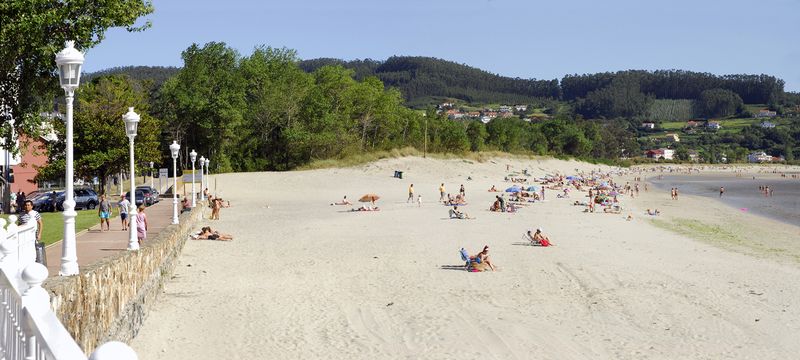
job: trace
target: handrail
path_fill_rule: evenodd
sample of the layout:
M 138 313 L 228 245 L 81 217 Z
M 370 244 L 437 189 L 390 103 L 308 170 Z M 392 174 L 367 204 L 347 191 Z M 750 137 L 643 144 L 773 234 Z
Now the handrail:
M 12 215 L 10 224 L 6 225 L 6 220 L 0 218 L 0 360 L 87 360 L 87 357 L 51 309 L 50 304 L 50 294 L 40 286 L 48 278 L 48 269 L 43 265 L 35 262 L 36 223 L 16 226 L 16 217 Z M 92 360 L 136 359 L 136 353 L 124 343 L 109 342 L 98 347 L 92 355 Z

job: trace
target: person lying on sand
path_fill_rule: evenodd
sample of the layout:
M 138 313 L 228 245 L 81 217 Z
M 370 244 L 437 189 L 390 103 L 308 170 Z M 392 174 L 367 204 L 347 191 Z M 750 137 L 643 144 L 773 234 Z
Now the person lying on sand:
M 330 205 L 352 205 L 352 203 L 347 200 L 347 196 L 345 195 L 344 195 L 342 200 L 338 202 L 333 203 Z
M 648 208 L 646 212 L 648 216 L 649 215 L 652 216 L 656 216 L 660 215 L 660 211 L 657 209 L 655 209 L 652 211 Z
M 198 235 L 191 236 L 194 240 L 210 240 L 229 241 L 233 241 L 233 236 L 229 234 L 225 234 L 214 230 L 209 227 L 203 227 Z
M 379 211 L 379 208 L 376 206 L 367 206 L 363 205 L 360 207 L 351 209 L 352 212 L 363 211 Z

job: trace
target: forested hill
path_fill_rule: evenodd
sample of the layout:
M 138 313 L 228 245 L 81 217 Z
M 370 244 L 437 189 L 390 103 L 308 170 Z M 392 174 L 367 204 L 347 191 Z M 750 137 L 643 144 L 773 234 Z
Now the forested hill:
M 560 98 L 559 80 L 541 80 L 512 78 L 493 74 L 483 70 L 449 61 L 428 57 L 416 57 L 394 56 L 385 61 L 365 60 L 344 61 L 326 58 L 301 61 L 299 66 L 306 71 L 311 72 L 324 65 L 339 65 L 354 70 L 357 80 L 372 75 L 377 76 L 388 87 L 396 87 L 403 93 L 408 105 L 417 106 L 431 103 L 432 98 L 457 98 L 467 102 L 486 103 L 530 103 L 535 98 Z
M 91 81 L 92 78 L 107 75 L 126 74 L 136 81 L 152 81 L 154 86 L 157 88 L 165 81 L 179 72 L 179 67 L 147 66 L 126 66 L 124 67 L 115 67 L 91 73 L 87 73 L 85 76 L 84 81 Z

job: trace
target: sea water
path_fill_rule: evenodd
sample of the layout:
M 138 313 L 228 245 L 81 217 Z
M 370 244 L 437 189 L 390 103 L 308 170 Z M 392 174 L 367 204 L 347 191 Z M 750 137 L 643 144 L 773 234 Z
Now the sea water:
M 782 178 L 773 176 L 763 177 L 743 174 L 742 177 L 737 177 L 733 174 L 727 175 L 717 175 L 704 174 L 700 175 L 664 175 L 661 179 L 654 177 L 647 179 L 657 187 L 666 191 L 674 187 L 679 188 L 679 194 L 696 195 L 715 199 L 742 211 L 749 212 L 791 224 L 800 227 L 800 179 Z M 772 192 L 772 196 L 766 196 L 763 191 L 758 188 L 768 186 Z M 720 197 L 720 186 L 725 188 L 724 194 Z

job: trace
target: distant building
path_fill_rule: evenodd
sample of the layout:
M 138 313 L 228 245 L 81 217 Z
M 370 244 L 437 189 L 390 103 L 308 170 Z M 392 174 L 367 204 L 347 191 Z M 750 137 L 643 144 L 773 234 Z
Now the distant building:
M 498 116 L 498 113 L 494 111 L 484 111 L 483 114 L 483 116 L 487 116 L 493 119 L 494 118 Z
M 762 151 L 760 152 L 754 152 L 748 155 L 748 162 L 755 163 L 773 162 L 773 157 L 769 155 Z
M 760 123 L 760 127 L 765 128 L 775 128 L 776 126 L 775 124 L 769 121 L 763 121 Z
M 665 135 L 665 140 L 669 142 L 680 142 L 680 139 L 678 134 L 673 133 L 669 133 Z
M 690 128 L 694 128 L 699 126 L 701 123 L 700 121 L 690 120 L 686 122 L 686 127 Z
M 674 160 L 674 150 L 672 149 L 660 148 L 662 149 L 655 149 L 649 150 L 645 152 L 645 157 L 658 160 Z
M 481 116 L 479 120 L 485 124 L 488 124 L 492 119 L 491 117 L 487 116 Z
M 473 118 L 479 118 L 480 116 L 480 112 L 478 111 L 471 111 L 467 113 L 467 116 Z
M 757 118 L 763 118 L 767 117 L 770 118 L 778 116 L 776 111 L 771 111 L 768 109 L 762 109 L 754 116 Z
M 695 150 L 689 150 L 688 153 L 689 161 L 694 162 L 699 162 L 701 161 L 701 157 L 697 151 Z
M 519 112 L 522 112 L 527 111 L 527 105 L 514 105 L 514 109 Z
M 706 125 L 707 128 L 713 130 L 718 130 L 722 127 L 721 126 L 720 122 L 716 121 L 708 121 Z
M 503 105 L 501 106 L 500 106 L 498 111 L 502 113 L 508 112 L 512 112 L 512 108 L 511 106 Z
M 641 128 L 646 129 L 650 129 L 650 130 L 654 129 L 655 125 L 655 123 L 649 122 L 645 122 L 641 124 Z

